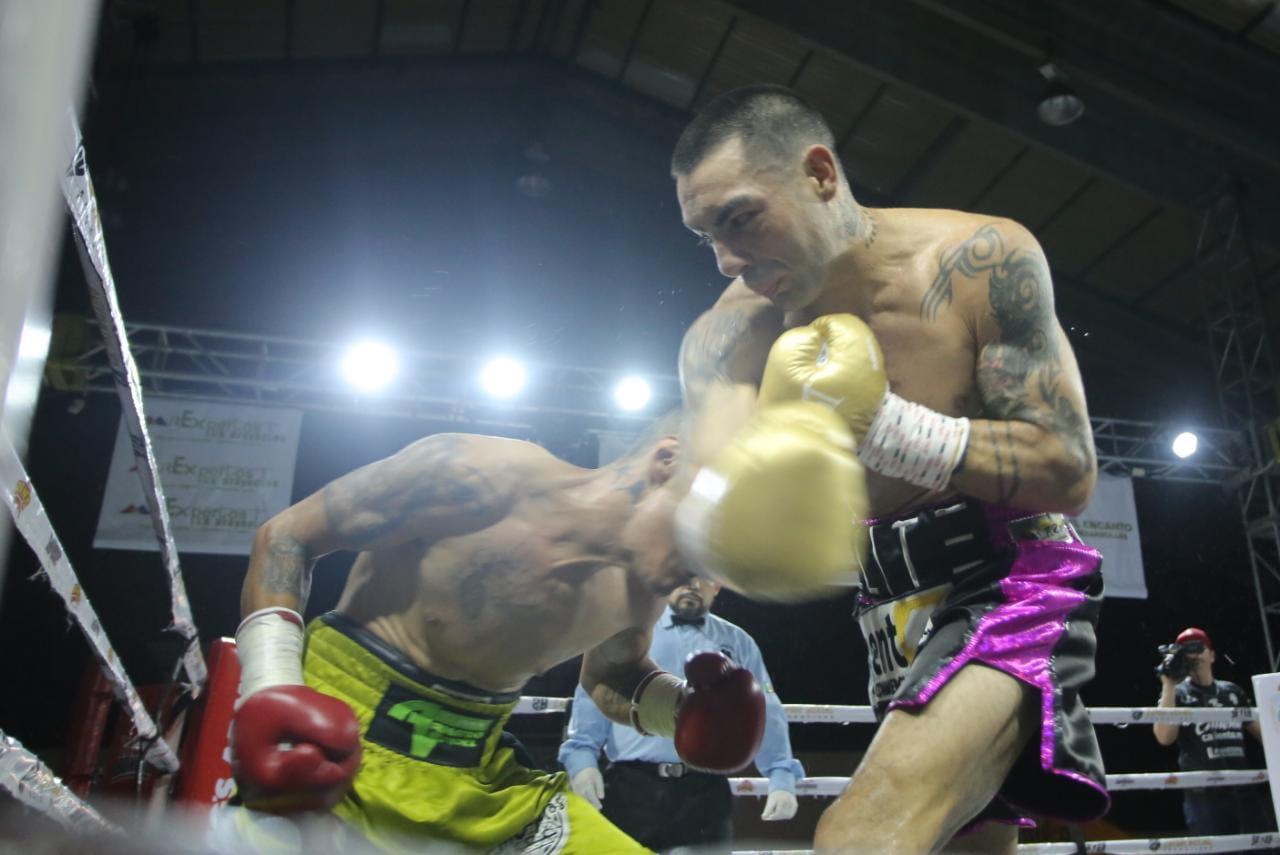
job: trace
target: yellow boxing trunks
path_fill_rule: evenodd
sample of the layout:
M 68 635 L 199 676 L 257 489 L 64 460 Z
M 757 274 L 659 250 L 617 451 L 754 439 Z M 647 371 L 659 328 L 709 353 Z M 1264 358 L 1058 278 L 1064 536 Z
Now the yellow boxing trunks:
M 517 762 L 512 748 L 503 744 L 503 728 L 518 700 L 518 692 L 498 695 L 428 674 L 350 618 L 332 611 L 310 623 L 303 670 L 308 686 L 349 703 L 362 726 L 363 761 L 350 794 L 333 811 L 339 818 L 360 830 L 375 846 L 391 851 L 422 851 L 424 840 L 451 844 L 466 851 L 506 853 L 632 853 L 648 851 L 613 826 L 591 805 L 569 790 L 565 774 L 530 770 Z

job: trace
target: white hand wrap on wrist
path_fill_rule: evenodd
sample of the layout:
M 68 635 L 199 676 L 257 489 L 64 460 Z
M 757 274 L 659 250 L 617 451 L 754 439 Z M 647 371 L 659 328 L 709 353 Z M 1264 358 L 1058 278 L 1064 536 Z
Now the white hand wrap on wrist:
M 970 431 L 970 419 L 950 417 L 904 399 L 886 389 L 882 403 L 856 455 L 869 469 L 935 491 L 946 488 L 966 449 Z
M 676 716 L 684 696 L 686 682 L 668 672 L 655 670 L 642 679 L 633 694 L 630 718 L 633 728 L 643 735 L 673 738 L 675 734 Z
M 237 651 L 241 669 L 240 696 L 242 700 L 262 689 L 276 685 L 300 685 L 304 683 L 302 669 L 304 622 L 300 613 L 280 606 L 255 611 L 243 620 L 236 632 Z

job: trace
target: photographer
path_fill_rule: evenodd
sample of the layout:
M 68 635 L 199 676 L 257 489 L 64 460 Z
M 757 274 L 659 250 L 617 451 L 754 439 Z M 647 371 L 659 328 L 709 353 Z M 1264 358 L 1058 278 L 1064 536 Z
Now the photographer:
M 1242 707 L 1250 705 L 1245 692 L 1233 683 L 1215 680 L 1212 669 L 1216 656 L 1209 637 L 1204 630 L 1192 627 L 1181 631 L 1174 643 L 1158 647 L 1163 659 L 1156 670 L 1162 685 L 1159 707 Z M 1162 745 L 1179 744 L 1179 767 L 1183 771 L 1247 769 L 1243 729 L 1261 741 L 1259 722 L 1230 721 L 1181 725 L 1157 723 L 1153 726 L 1155 738 Z M 1264 831 L 1269 823 L 1266 803 L 1257 786 L 1244 787 L 1213 787 L 1189 789 L 1184 792 L 1183 812 L 1188 830 L 1195 835 L 1231 834 Z

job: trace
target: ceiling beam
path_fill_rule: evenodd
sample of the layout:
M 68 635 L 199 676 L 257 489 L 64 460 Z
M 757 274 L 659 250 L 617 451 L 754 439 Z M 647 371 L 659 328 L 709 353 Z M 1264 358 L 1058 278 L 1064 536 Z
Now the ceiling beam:
M 985 21 L 1010 4 L 989 0 L 919 0 L 911 5 L 858 0 L 834 4 L 820 0 L 790 0 L 785 5 L 767 0 L 733 0 L 732 5 L 852 60 L 884 79 L 946 102 L 959 112 L 997 124 L 1024 141 L 1056 151 L 1093 170 L 1188 209 L 1201 210 L 1224 173 L 1235 173 L 1251 191 L 1243 201 L 1262 241 L 1280 246 L 1280 208 L 1264 203 L 1280 196 L 1280 171 L 1270 165 L 1280 161 L 1280 146 L 1270 144 L 1277 119 L 1258 113 L 1257 127 L 1251 130 L 1225 114 L 1212 113 L 1200 106 L 1173 122 L 1175 110 L 1158 86 L 1124 70 L 1121 58 L 1107 55 L 1105 86 L 1086 73 L 1083 84 L 1075 68 L 1093 54 L 1057 39 L 1052 46 L 1054 60 L 1068 67 L 1089 108 L 1081 119 L 1066 128 L 1043 125 L 1034 113 L 1044 84 L 1035 67 L 1047 57 L 1044 44 L 1033 57 L 1034 33 L 1008 33 L 1009 24 L 998 26 Z M 1126 0 L 1079 0 L 1082 15 L 1103 15 L 1102 8 L 1113 10 L 1122 23 L 1093 52 L 1131 46 L 1120 35 L 1146 45 L 1156 40 L 1131 36 L 1138 22 L 1168 29 L 1168 16 L 1151 12 L 1152 4 Z M 1264 90 L 1263 83 L 1276 82 L 1270 91 L 1280 91 L 1280 62 L 1260 63 L 1256 57 L 1246 67 L 1260 69 L 1258 80 L 1237 80 L 1237 87 Z M 1185 67 L 1187 60 L 1176 51 L 1198 35 L 1185 26 L 1162 64 Z M 1233 56 L 1242 48 L 1222 38 L 1208 47 L 1231 47 Z M 1086 31 L 1088 22 L 1072 19 L 1071 33 Z M 1155 105 L 1153 109 L 1135 110 L 1135 99 Z M 1223 133 L 1230 133 L 1232 149 L 1221 144 Z

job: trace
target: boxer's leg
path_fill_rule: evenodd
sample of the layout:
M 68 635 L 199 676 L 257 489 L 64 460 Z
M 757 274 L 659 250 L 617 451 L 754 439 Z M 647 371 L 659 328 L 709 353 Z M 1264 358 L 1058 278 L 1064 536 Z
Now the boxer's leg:
M 934 852 L 994 797 L 1023 747 L 1039 730 L 1039 693 L 1007 674 L 971 662 L 962 669 L 919 711 L 894 710 L 887 716 L 844 793 L 823 813 L 814 844 L 819 852 Z
M 995 822 L 987 824 L 975 831 L 966 833 L 954 838 L 942 850 L 945 855 L 969 855 L 969 853 L 983 853 L 983 855 L 1016 855 L 1017 850 L 1019 826 Z

